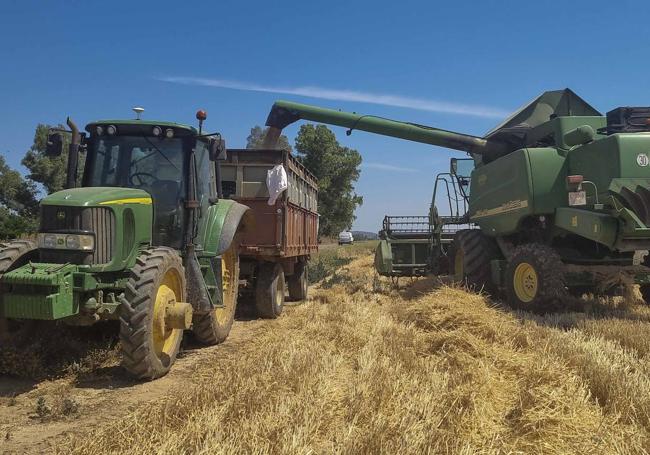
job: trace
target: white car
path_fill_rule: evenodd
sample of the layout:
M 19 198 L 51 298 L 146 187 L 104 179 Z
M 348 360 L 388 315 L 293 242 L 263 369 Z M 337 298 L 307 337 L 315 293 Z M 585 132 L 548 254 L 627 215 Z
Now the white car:
M 338 241 L 339 245 L 346 244 L 352 244 L 354 243 L 354 239 L 352 233 L 348 231 L 344 231 L 339 234 Z

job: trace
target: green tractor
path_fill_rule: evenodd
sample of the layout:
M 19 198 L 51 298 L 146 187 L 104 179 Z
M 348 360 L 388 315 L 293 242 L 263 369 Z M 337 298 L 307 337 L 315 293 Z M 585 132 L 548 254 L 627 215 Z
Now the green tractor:
M 31 321 L 59 321 L 72 325 L 90 325 L 103 320 L 118 320 L 124 368 L 136 378 L 153 379 L 166 374 L 174 362 L 185 330 L 191 329 L 196 340 L 209 346 L 226 340 L 233 322 L 238 295 L 239 263 L 238 246 L 241 237 L 252 221 L 248 207 L 220 197 L 220 161 L 226 158 L 225 142 L 219 134 L 203 134 L 201 126 L 206 117 L 205 111 L 198 111 L 199 128 L 175 123 L 139 120 L 142 108 L 135 108 L 138 118 L 133 120 L 106 120 L 89 123 L 84 134 L 68 119 L 69 132 L 54 131 L 48 138 L 47 155 L 61 156 L 65 134 L 72 135 L 68 152 L 66 188 L 42 199 L 40 226 L 36 241 L 14 241 L 0 245 L 0 325 L 5 343 Z M 85 154 L 83 173 L 78 173 L 80 152 Z
M 650 260 L 647 256 L 650 245 L 650 107 L 620 107 L 603 115 L 569 89 L 546 92 L 519 110 L 482 138 L 411 123 L 281 101 L 275 103 L 268 117 L 267 146 L 276 141 L 283 127 L 300 119 L 347 127 L 349 133 L 354 129 L 460 150 L 469 153 L 475 167 L 469 176 L 461 175 L 462 196 L 468 205 L 466 213 L 444 219 L 433 207 L 429 230 L 420 234 L 429 236 L 430 256 L 425 260 L 415 257 L 413 265 L 428 268 L 431 273 L 448 273 L 476 288 L 504 294 L 512 306 L 528 309 L 552 308 L 562 304 L 567 293 L 615 293 L 638 284 L 645 302 L 650 301 Z M 446 248 L 443 234 L 449 225 L 462 227 L 453 233 L 453 240 Z M 406 273 L 422 273 L 416 266 Z M 409 240 L 406 233 L 402 238 L 407 245 Z

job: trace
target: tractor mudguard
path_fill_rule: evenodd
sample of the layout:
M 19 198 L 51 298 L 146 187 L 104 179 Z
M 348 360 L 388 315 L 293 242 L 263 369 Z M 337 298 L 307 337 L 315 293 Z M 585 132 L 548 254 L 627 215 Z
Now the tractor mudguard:
M 208 212 L 203 239 L 204 253 L 209 256 L 214 255 L 220 255 L 226 251 L 230 246 L 235 236 L 238 232 L 242 232 L 252 229 L 254 221 L 252 212 L 249 207 L 231 200 L 221 200 L 211 207 Z
M 231 200 L 221 200 L 216 204 L 211 206 L 207 212 L 201 239 L 198 243 L 204 247 L 188 256 L 185 263 L 189 301 L 192 305 L 196 314 L 204 314 L 210 311 L 215 307 L 220 307 L 224 304 L 221 300 L 221 262 L 220 257 L 231 245 L 237 233 L 251 227 L 252 223 L 252 213 L 248 207 Z M 213 292 L 216 288 L 220 292 Z
M 233 240 L 238 232 L 242 233 L 247 230 L 252 228 L 254 221 L 253 213 L 249 207 L 239 203 L 234 203 L 230 210 L 228 212 L 223 222 L 218 244 L 217 253 L 219 255 L 223 254 L 230 246 Z

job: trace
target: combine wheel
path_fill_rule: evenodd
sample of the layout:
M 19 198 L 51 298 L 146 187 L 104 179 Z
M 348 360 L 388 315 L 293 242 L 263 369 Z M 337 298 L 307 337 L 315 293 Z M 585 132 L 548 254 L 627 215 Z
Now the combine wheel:
M 285 278 L 283 268 L 279 263 L 260 263 L 256 286 L 256 308 L 258 313 L 262 318 L 275 319 L 282 313 L 285 299 Z
M 136 264 L 130 272 L 124 295 L 121 299 L 120 324 L 120 339 L 122 351 L 122 364 L 129 373 L 138 378 L 145 379 L 152 379 L 163 376 L 168 372 L 175 360 L 180 346 L 184 329 L 189 327 L 191 321 L 189 304 L 185 303 L 186 291 L 185 276 L 180 256 L 172 248 L 156 247 L 144 251 L 136 260 Z
M 490 261 L 498 257 L 498 248 L 493 239 L 486 236 L 478 229 L 471 229 L 469 230 L 461 230 L 456 234 L 453 242 L 449 250 L 450 261 L 453 261 L 454 271 L 454 278 L 456 282 L 465 283 L 471 287 L 477 289 L 483 289 L 492 290 Z
M 639 287 L 640 293 L 641 291 L 642 298 L 645 303 L 645 304 L 650 305 L 650 285 L 646 284 L 647 285 L 640 285 Z M 647 254 L 644 259 L 642 264 L 645 266 L 650 266 L 650 254 Z
M 287 281 L 290 300 L 299 301 L 306 300 L 308 295 L 308 263 L 302 261 L 295 264 L 294 270 L 294 274 L 289 277 Z
M 555 308 L 567 294 L 563 264 L 557 252 L 549 246 L 538 244 L 525 244 L 516 248 L 506 270 L 506 290 L 508 302 L 512 307 L 535 311 L 543 311 Z
M 200 342 L 207 345 L 214 345 L 223 342 L 229 334 L 234 320 L 238 295 L 239 267 L 239 258 L 237 245 L 233 244 L 222 256 L 221 260 L 222 274 L 222 290 L 223 306 L 213 309 L 210 313 L 204 314 L 195 314 L 193 318 L 193 333 L 195 338 Z
M 36 259 L 38 251 L 35 243 L 27 240 L 17 240 L 0 244 L 0 280 L 4 273 L 20 267 L 32 260 Z M 0 317 L 0 341 L 5 341 L 28 328 L 31 325 L 32 321 L 21 322 L 8 320 Z M 0 294 L 4 292 L 1 284 L 0 286 Z
M 646 305 L 650 305 L 650 285 L 642 285 L 640 286 L 640 290 L 642 297 L 642 298 Z

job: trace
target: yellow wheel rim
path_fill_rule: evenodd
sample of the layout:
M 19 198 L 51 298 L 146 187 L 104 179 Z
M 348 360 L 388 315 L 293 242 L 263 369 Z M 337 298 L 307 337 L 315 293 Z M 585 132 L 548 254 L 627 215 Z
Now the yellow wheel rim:
M 221 325 L 228 322 L 235 310 L 236 302 L 237 302 L 239 273 L 238 268 L 238 256 L 236 247 L 230 247 L 222 256 L 222 269 L 223 307 L 215 308 L 214 316 L 218 324 Z
M 454 275 L 456 281 L 462 281 L 464 278 L 464 254 L 463 250 L 459 248 L 455 253 L 454 264 Z
M 168 359 L 175 349 L 179 340 L 182 336 L 183 329 L 174 329 L 169 326 L 166 321 L 167 308 L 177 302 L 183 301 L 182 279 L 179 275 L 177 270 L 171 269 L 166 272 L 160 284 L 156 293 L 152 322 L 153 328 L 152 332 L 154 349 L 158 357 L 162 360 Z
M 536 297 L 538 290 L 538 276 L 533 266 L 526 262 L 522 262 L 515 269 L 513 280 L 515 294 L 519 300 L 526 303 L 531 302 Z

